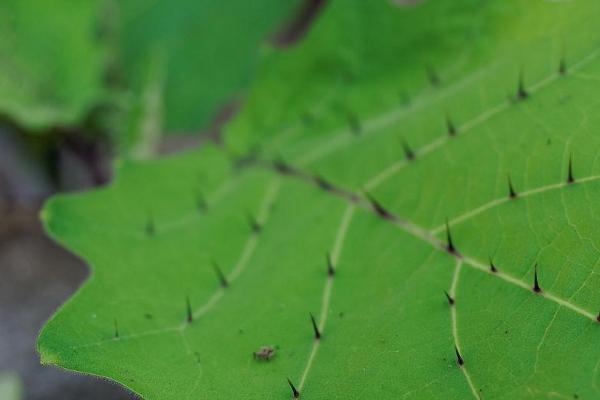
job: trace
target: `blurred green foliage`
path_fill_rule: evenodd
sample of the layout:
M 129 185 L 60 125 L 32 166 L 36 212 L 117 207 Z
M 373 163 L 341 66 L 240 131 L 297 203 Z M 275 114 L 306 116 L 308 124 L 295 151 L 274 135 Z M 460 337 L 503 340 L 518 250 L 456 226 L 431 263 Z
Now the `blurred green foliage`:
M 135 0 L 120 2 L 112 0 L 91 1 L 58 0 L 50 2 L 37 0 L 5 0 L 0 5 L 0 114 L 29 132 L 44 132 L 55 127 L 80 127 L 94 111 L 103 110 L 101 123 L 113 138 L 121 154 L 146 155 L 151 151 L 156 138 L 166 132 L 193 133 L 204 128 L 221 107 L 226 104 L 248 84 L 262 43 L 282 26 L 299 4 L 300 0 L 220 1 L 147 1 Z
M 77 124 L 86 112 L 104 96 L 102 81 L 103 64 L 106 52 L 94 32 L 96 8 L 92 2 L 82 1 L 56 0 L 51 2 L 35 0 L 5 0 L 0 3 L 0 113 L 14 121 L 28 131 L 39 131 L 50 126 Z

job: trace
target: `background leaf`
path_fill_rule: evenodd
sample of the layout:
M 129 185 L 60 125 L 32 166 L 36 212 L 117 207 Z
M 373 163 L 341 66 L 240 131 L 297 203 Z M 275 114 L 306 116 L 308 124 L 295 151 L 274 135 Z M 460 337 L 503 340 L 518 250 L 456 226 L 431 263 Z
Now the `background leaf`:
M 167 160 L 121 164 L 115 184 L 97 191 L 53 198 L 42 214 L 49 233 L 93 265 L 94 276 L 45 326 L 38 343 L 43 362 L 114 379 L 147 398 L 290 398 L 289 378 L 303 398 L 526 399 L 598 397 L 600 351 L 596 317 L 599 282 L 595 271 L 600 247 L 595 199 L 598 194 L 596 83 L 600 68 L 595 20 L 600 6 L 594 1 L 565 2 L 439 1 L 399 7 L 392 2 L 332 1 L 300 47 L 264 58 L 259 79 L 242 114 L 230 125 L 225 148 L 208 147 Z M 252 357 L 263 346 L 273 346 L 276 355 L 267 362 Z M 313 313 L 320 338 L 316 340 L 309 315 Z M 218 270 L 228 279 L 226 288 L 220 280 Z M 535 274 L 541 291 L 534 291 Z M 518 195 L 509 198 L 510 185 Z
M 144 146 L 149 137 L 169 133 L 194 133 L 206 127 L 218 111 L 234 99 L 239 100 L 239 95 L 248 85 L 260 51 L 269 52 L 268 36 L 281 29 L 299 7 L 300 1 L 265 0 L 252 2 L 237 0 L 224 2 L 204 1 L 180 1 L 175 8 L 172 2 L 160 1 L 149 3 L 145 1 L 113 2 L 106 12 L 106 18 L 118 25 L 113 32 L 115 48 L 114 62 L 121 79 L 132 91 L 133 96 L 120 139 L 125 147 L 134 147 L 133 154 L 148 152 L 138 145 Z
M 105 49 L 96 39 L 96 3 L 92 1 L 68 1 L 62 0 L 47 2 L 32 0 L 5 0 L 0 6 L 0 113 L 11 118 L 28 129 L 38 131 L 58 125 L 75 125 L 104 97 L 103 76 Z

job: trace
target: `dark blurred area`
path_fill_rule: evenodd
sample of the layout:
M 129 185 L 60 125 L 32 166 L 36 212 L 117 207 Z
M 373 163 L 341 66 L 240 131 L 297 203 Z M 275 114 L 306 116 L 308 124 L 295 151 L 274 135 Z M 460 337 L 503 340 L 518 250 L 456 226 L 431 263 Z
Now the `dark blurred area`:
M 96 178 L 79 156 L 65 149 L 55 155 L 57 178 L 51 178 L 44 166 L 32 160 L 33 155 L 22 137 L 6 129 L 0 129 L 0 264 L 1 268 L 0 293 L 0 374 L 10 374 L 11 380 L 0 380 L 0 399 L 5 400 L 2 396 L 16 396 L 19 390 L 25 399 L 129 399 L 136 398 L 118 385 L 97 378 L 70 373 L 51 367 L 41 366 L 35 348 L 37 334 L 44 323 L 52 314 L 84 281 L 88 273 L 85 263 L 51 241 L 44 233 L 38 218 L 39 209 L 45 198 L 55 190 L 55 179 L 64 190 L 82 189 L 96 185 Z M 3 391 L 2 385 L 13 388 Z

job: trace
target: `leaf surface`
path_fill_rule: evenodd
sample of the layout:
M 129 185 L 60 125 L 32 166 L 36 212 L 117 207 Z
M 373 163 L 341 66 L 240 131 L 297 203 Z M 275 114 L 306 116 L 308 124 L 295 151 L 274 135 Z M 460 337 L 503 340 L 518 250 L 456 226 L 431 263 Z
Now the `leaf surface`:
M 599 396 L 600 334 L 596 317 L 600 284 L 596 270 L 600 253 L 597 198 L 600 194 L 596 128 L 599 122 L 597 91 L 600 63 L 595 21 L 600 11 L 598 2 L 488 1 L 431 1 L 414 4 L 333 0 L 300 47 L 265 59 L 245 111 L 229 127 L 226 148 L 208 147 L 169 159 L 121 165 L 113 185 L 93 192 L 56 197 L 48 203 L 42 216 L 51 235 L 89 262 L 94 271 L 88 282 L 48 323 L 37 342 L 43 361 L 78 371 L 109 377 L 149 399 L 222 398 L 290 398 L 288 378 L 305 399 L 365 398 L 446 399 L 510 399 L 595 398 Z M 252 355 L 266 345 L 276 350 L 270 361 Z M 316 339 L 309 315 L 313 314 L 320 339 Z M 227 278 L 225 288 L 218 271 Z

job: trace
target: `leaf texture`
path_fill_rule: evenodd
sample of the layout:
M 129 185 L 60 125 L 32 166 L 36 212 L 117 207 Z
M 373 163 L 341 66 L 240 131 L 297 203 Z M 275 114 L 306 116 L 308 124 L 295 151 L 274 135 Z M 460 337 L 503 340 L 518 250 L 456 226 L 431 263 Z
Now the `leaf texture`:
M 595 398 L 599 397 L 600 334 L 596 316 L 598 312 L 600 232 L 597 228 L 600 171 L 597 160 L 599 118 L 597 92 L 600 67 L 596 21 L 600 8 L 596 1 L 435 1 L 417 2 L 331 1 L 306 39 L 294 50 L 267 56 L 243 113 L 229 126 L 225 147 L 211 147 L 159 161 L 123 162 L 113 185 L 91 192 L 54 197 L 42 214 L 49 234 L 90 263 L 94 273 L 80 291 L 52 318 L 41 333 L 38 344 L 43 362 L 113 379 L 149 399 L 238 398 L 290 399 L 296 390 L 303 399 L 512 399 Z M 266 345 L 276 351 L 268 361 L 252 355 Z

